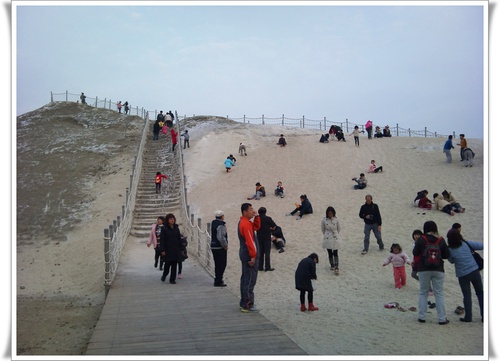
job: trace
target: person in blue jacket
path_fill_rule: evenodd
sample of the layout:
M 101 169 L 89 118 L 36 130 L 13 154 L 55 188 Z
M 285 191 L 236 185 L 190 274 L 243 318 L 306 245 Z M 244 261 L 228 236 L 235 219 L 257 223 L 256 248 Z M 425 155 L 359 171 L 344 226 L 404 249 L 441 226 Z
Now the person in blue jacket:
M 232 160 L 230 156 L 228 156 L 225 161 L 226 173 L 228 173 L 231 169 L 231 167 L 236 165 L 236 163 Z
M 465 241 L 458 229 L 453 228 L 448 231 L 447 237 L 450 254 L 448 261 L 455 265 L 455 272 L 459 282 L 463 296 L 464 307 L 465 311 L 464 317 L 459 319 L 462 322 L 472 322 L 472 310 L 471 283 L 473 286 L 478 300 L 481 317 L 481 321 L 483 321 L 483 285 L 479 267 L 472 254 L 472 250 L 483 250 L 483 242 Z
M 454 149 L 453 143 L 452 142 L 453 136 L 449 134 L 448 139 L 445 143 L 443 148 L 443 152 L 446 154 L 447 162 L 447 163 L 451 163 L 452 161 L 451 149 Z

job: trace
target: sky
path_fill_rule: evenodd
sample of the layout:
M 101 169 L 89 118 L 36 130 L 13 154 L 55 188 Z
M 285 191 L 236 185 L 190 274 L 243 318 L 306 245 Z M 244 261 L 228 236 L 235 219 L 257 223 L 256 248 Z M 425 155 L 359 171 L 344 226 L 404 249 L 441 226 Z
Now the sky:
M 270 2 L 259 2 L 243 7 L 240 2 L 209 2 L 207 6 L 186 2 L 57 2 L 53 3 L 13 1 L 12 38 L 15 71 L 13 75 L 14 115 L 20 115 L 49 103 L 51 93 L 84 93 L 89 97 L 124 101 L 147 110 L 177 110 L 179 115 L 216 115 L 234 118 L 263 116 L 313 119 L 364 124 L 369 118 L 376 124 L 436 132 L 440 134 L 465 133 L 468 138 L 482 138 L 487 127 L 485 105 L 488 69 L 485 27 L 488 19 L 484 1 L 470 1 L 461 6 L 456 2 L 393 2 L 388 3 L 370 2 L 289 2 L 277 6 Z

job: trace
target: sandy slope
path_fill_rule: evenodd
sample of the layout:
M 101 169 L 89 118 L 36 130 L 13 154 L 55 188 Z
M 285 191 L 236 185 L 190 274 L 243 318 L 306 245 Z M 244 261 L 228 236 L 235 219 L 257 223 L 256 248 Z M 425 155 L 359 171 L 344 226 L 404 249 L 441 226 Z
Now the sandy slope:
M 320 132 L 275 126 L 229 125 L 202 123 L 191 129 L 191 148 L 185 152 L 189 193 L 188 200 L 196 217 L 201 217 L 204 224 L 212 219 L 214 210 L 221 209 L 225 212 L 230 242 L 229 262 L 225 279 L 233 293 L 239 294 L 240 268 L 236 227 L 240 214 L 240 206 L 254 190 L 254 185 L 258 180 L 267 188 L 268 196 L 258 201 L 251 201 L 255 208 L 266 206 L 269 215 L 283 228 L 288 244 L 286 252 L 281 254 L 273 250 L 271 258 L 275 272 L 260 272 L 256 288 L 256 302 L 264 315 L 274 322 L 310 354 L 349 355 L 481 355 L 483 351 L 483 331 L 476 300 L 474 300 L 474 323 L 462 324 L 453 312 L 457 305 L 462 305 L 462 297 L 452 264 L 447 263 L 445 285 L 447 314 L 451 324 L 438 327 L 435 309 L 430 311 L 425 325 L 416 323 L 417 313 L 385 309 L 384 304 L 391 301 L 399 302 L 405 308 L 418 305 L 418 282 L 409 277 L 411 269 L 407 266 L 408 284 L 401 290 L 395 290 L 391 267 L 381 267 L 388 252 L 379 253 L 373 234 L 370 252 L 365 256 L 360 255 L 363 245 L 363 221 L 357 216 L 366 194 L 372 194 L 381 211 L 383 221 L 382 234 L 387 251 L 393 242 L 398 242 L 409 255 L 412 249 L 411 232 L 428 220 L 434 220 L 444 235 L 454 222 L 462 223 L 462 232 L 466 238 L 478 241 L 484 241 L 483 178 L 483 152 L 481 140 L 468 140 L 476 155 L 474 168 L 466 168 L 459 160 L 458 148 L 453 152 L 454 162 L 446 165 L 442 147 L 445 140 L 438 138 L 389 138 L 369 140 L 362 135 L 360 147 L 356 148 L 352 137 L 347 136 L 347 142 L 319 143 Z M 294 288 L 294 274 L 297 263 L 311 252 L 320 254 L 318 269 L 318 289 L 315 293 L 315 303 L 321 310 L 316 313 L 300 313 L 298 293 Z M 342 228 L 343 245 L 340 251 L 341 276 L 335 276 L 329 269 L 326 250 L 322 250 L 320 222 L 328 205 L 334 206 Z M 419 189 L 428 189 L 431 194 L 445 189 L 454 193 L 467 212 L 453 217 L 436 210 L 423 212 L 413 206 L 412 201 Z M 368 174 L 368 187 L 362 191 L 354 190 L 351 178 L 367 171 L 371 158 L 384 167 L 382 174 Z M 301 194 L 307 194 L 315 213 L 298 220 L 284 215 L 293 209 Z M 222 162 L 230 152 L 237 157 L 237 164 L 228 175 Z M 282 199 L 272 195 L 278 179 L 284 183 L 286 197 Z M 289 145 L 283 149 L 276 145 L 279 133 L 284 133 Z M 247 157 L 237 155 L 240 141 L 247 145 Z

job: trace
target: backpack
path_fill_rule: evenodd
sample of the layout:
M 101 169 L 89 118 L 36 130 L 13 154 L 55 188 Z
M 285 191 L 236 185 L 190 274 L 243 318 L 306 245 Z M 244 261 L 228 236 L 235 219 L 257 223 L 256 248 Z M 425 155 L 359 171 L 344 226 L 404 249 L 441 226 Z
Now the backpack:
M 439 243 L 442 238 L 443 237 L 439 237 L 435 243 L 430 243 L 427 238 L 424 234 L 422 237 L 426 242 L 426 246 L 422 255 L 424 266 L 432 268 L 436 268 L 440 267 L 442 259 L 441 252 L 439 245 Z

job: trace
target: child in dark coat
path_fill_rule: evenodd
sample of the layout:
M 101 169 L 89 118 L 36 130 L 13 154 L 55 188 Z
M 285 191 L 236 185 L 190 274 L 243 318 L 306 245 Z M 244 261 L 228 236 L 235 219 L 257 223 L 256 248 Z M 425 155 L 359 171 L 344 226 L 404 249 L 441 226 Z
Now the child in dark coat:
M 306 258 L 302 259 L 299 263 L 295 273 L 295 285 L 296 289 L 300 291 L 300 295 L 301 311 L 304 312 L 306 311 L 305 300 L 305 296 L 306 290 L 308 293 L 308 311 L 314 311 L 318 310 L 318 307 L 315 307 L 313 303 L 313 292 L 312 279 L 317 280 L 316 269 L 316 264 L 320 262 L 317 253 L 312 253 Z

